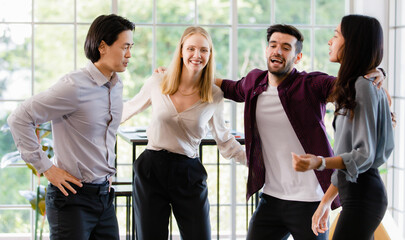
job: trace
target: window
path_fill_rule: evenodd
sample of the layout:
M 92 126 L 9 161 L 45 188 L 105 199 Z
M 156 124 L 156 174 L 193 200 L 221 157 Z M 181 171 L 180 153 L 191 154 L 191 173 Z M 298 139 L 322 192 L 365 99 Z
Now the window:
M 401 230 L 402 237 L 405 237 L 405 184 L 405 150 L 403 146 L 405 145 L 405 87 L 404 81 L 405 75 L 404 64 L 405 66 L 405 48 L 403 44 L 405 40 L 405 18 L 403 14 L 405 11 L 405 0 L 390 0 L 390 16 L 389 39 L 389 91 L 392 96 L 393 102 L 393 109 L 397 116 L 397 125 L 395 129 L 395 148 L 391 158 L 388 163 L 387 184 L 387 188 L 389 203 L 389 209 L 394 219 Z
M 101 14 L 116 13 L 127 18 L 136 23 L 132 56 L 127 71 L 121 74 L 125 85 L 124 97 L 129 98 L 135 95 L 156 66 L 167 66 L 184 29 L 190 25 L 201 25 L 209 31 L 214 42 L 218 77 L 237 79 L 245 75 L 254 68 L 266 69 L 266 61 L 264 55 L 266 44 L 266 30 L 269 25 L 276 23 L 294 24 L 303 32 L 305 38 L 303 51 L 304 57 L 298 66 L 298 70 L 315 71 L 323 71 L 333 75 L 337 73 L 338 64 L 329 63 L 327 42 L 332 35 L 334 29 L 347 9 L 348 0 L 298 0 L 294 1 L 272 0 L 191 0 L 178 1 L 166 0 L 145 1 L 123 0 L 64 0 L 58 1 L 34 0 L 0 0 L 0 114 L 0 124 L 4 124 L 7 116 L 21 101 L 47 88 L 64 74 L 83 66 L 87 62 L 83 50 L 84 39 L 90 24 L 95 17 Z M 244 239 L 251 211 L 246 211 L 245 198 L 247 172 L 245 167 L 220 159 L 221 171 L 220 176 L 210 170 L 211 166 L 207 165 L 209 177 L 209 185 L 212 219 L 218 215 L 216 208 L 220 208 L 220 222 L 212 221 L 212 232 L 222 239 Z M 33 189 L 36 180 L 22 163 L 0 170 L 1 185 L 0 190 L 0 239 L 15 234 L 29 236 L 33 230 L 33 216 L 29 204 L 18 194 L 18 190 Z M 232 128 L 243 133 L 243 104 L 238 104 L 226 101 L 225 116 Z M 9 133 L 0 135 L 0 156 L 16 149 Z M 126 125 L 148 126 L 150 109 L 129 121 Z M 405 115 L 399 111 L 403 105 L 404 89 L 394 95 L 397 114 Z M 221 189 L 219 203 L 216 198 L 216 178 L 220 178 Z M 131 171 L 123 167 L 117 170 L 119 175 L 130 176 Z M 397 152 L 398 159 L 403 159 L 404 153 Z M 208 149 L 207 154 L 216 154 L 214 149 Z M 130 161 L 131 157 L 127 156 L 122 161 Z M 398 53 L 397 61 L 398 67 L 401 54 Z M 395 27 L 398 35 L 402 29 Z M 122 232 L 126 229 L 121 225 Z

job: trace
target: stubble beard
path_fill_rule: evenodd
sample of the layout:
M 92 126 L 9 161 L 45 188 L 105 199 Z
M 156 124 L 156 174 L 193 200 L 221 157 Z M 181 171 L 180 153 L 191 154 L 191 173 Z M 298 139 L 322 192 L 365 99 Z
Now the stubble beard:
M 270 66 L 270 59 L 267 59 L 268 71 L 272 74 L 278 77 L 283 77 L 287 75 L 291 70 L 293 67 L 293 60 L 286 62 L 286 64 L 283 68 L 276 70 L 272 69 Z

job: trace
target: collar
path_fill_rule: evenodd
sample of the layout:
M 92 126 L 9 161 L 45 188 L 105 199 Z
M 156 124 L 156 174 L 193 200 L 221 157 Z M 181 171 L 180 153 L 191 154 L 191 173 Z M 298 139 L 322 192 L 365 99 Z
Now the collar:
M 260 86 L 264 86 L 268 84 L 268 76 L 269 72 L 267 70 L 265 76 L 261 79 L 258 85 Z
M 94 64 L 90 60 L 86 66 L 86 68 L 89 72 L 93 81 L 99 86 L 103 86 L 104 85 L 109 81 Z M 110 80 L 112 86 L 116 86 L 115 85 L 119 80 L 118 76 L 116 72 L 114 72 Z
M 297 68 L 293 68 L 291 72 L 289 74 L 281 84 L 279 84 L 278 88 L 284 88 L 291 85 L 294 80 L 294 77 L 293 77 L 298 71 L 295 69 Z
M 278 90 L 279 88 L 283 88 L 291 85 L 294 80 L 294 78 L 293 76 L 298 72 L 295 67 L 292 70 L 285 79 L 282 83 L 277 86 Z M 258 86 L 266 86 L 270 83 L 267 82 L 269 81 L 268 78 L 269 73 L 267 70 L 266 73 L 264 77 L 262 78 L 258 84 Z

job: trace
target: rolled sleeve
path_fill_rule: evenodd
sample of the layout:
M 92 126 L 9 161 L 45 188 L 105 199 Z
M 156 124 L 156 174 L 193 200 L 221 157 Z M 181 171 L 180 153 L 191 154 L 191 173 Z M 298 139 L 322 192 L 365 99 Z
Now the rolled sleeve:
M 50 168 L 53 164 L 48 157 L 46 153 L 42 151 L 42 147 L 40 147 L 36 150 L 31 152 L 29 151 L 21 151 L 21 156 L 23 159 L 27 159 L 27 161 L 25 162 L 32 164 L 39 174 L 40 174 L 44 172 Z
M 123 106 L 123 112 L 121 122 L 122 124 L 133 116 L 143 111 L 151 105 L 151 92 L 153 87 L 159 84 L 158 82 L 160 82 L 164 74 L 154 73 L 153 74 L 145 83 L 141 89 L 138 94 L 137 94 L 130 100 L 125 102 Z
M 378 123 L 381 118 L 379 110 L 379 97 L 377 93 L 378 89 L 371 84 L 371 82 L 360 77 L 356 82 L 356 107 L 354 111 L 354 118 L 352 119 L 348 116 L 338 116 L 337 125 L 335 149 L 335 154 L 341 156 L 346 168 L 340 171 L 345 172 L 346 180 L 352 182 L 356 182 L 358 175 L 366 171 L 372 167 L 378 167 L 381 163 L 376 158 L 377 145 L 380 140 Z
M 246 155 L 243 147 L 235 138 L 231 133 L 229 129 L 225 126 L 225 122 L 223 118 L 223 106 L 224 108 L 223 97 L 219 103 L 217 108 L 213 116 L 209 122 L 209 126 L 214 139 L 216 140 L 218 148 L 222 156 L 228 159 L 230 159 L 240 163 L 246 165 L 247 160 L 246 159 Z
M 10 127 L 12 135 L 16 144 L 17 148 L 20 152 L 22 159 L 26 162 L 33 165 L 36 170 L 41 174 L 47 170 L 53 165 L 46 153 L 42 150 L 42 146 L 38 142 L 37 138 L 34 132 L 35 130 L 35 126 L 31 124 L 29 125 L 26 124 L 13 113 L 8 117 L 7 121 Z M 19 111 L 25 111 L 20 108 Z
M 32 164 L 39 173 L 42 173 L 50 168 L 53 164 L 46 154 L 42 149 L 35 131 L 37 125 L 53 120 L 71 112 L 74 111 L 77 97 L 76 96 L 77 93 L 69 79 L 62 79 L 59 82 L 47 90 L 28 99 L 20 105 L 17 108 L 7 119 L 14 140 L 23 160 L 28 163 Z
M 245 100 L 245 94 L 243 90 L 243 84 L 245 80 L 245 78 L 242 78 L 242 79 L 238 81 L 228 80 L 224 79 L 222 82 L 221 87 L 222 92 L 223 90 L 224 96 L 225 98 L 230 99 L 237 102 L 244 102 Z
M 236 162 L 238 162 L 243 165 L 247 166 L 247 164 L 246 153 L 244 149 L 241 150 L 243 151 L 237 151 L 239 152 L 230 159 Z
M 346 170 L 347 175 L 346 179 L 352 182 L 356 182 L 356 180 L 358 176 L 358 167 L 355 161 L 352 160 L 353 151 L 352 153 L 345 153 L 340 155 L 346 168 L 345 170 Z

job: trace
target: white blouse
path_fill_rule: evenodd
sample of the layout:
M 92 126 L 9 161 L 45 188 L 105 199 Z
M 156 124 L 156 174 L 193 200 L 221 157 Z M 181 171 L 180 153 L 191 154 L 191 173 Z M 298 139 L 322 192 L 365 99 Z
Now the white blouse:
M 246 157 L 244 149 L 225 126 L 225 122 L 223 118 L 223 110 L 224 106 L 223 97 L 223 93 L 217 86 L 213 85 L 213 103 L 204 103 L 199 101 L 187 109 L 179 113 L 176 109 L 169 95 L 162 94 L 161 87 L 161 82 L 164 74 L 154 73 L 145 83 L 139 93 L 130 100 L 124 103 L 123 113 L 121 122 L 125 121 L 152 105 L 152 117 L 151 122 L 146 131 L 148 139 L 147 149 L 156 150 L 164 150 L 185 155 L 191 158 L 198 157 L 199 153 L 198 149 L 202 138 L 210 131 L 217 144 L 219 150 L 222 156 L 228 159 L 231 159 L 246 165 Z

